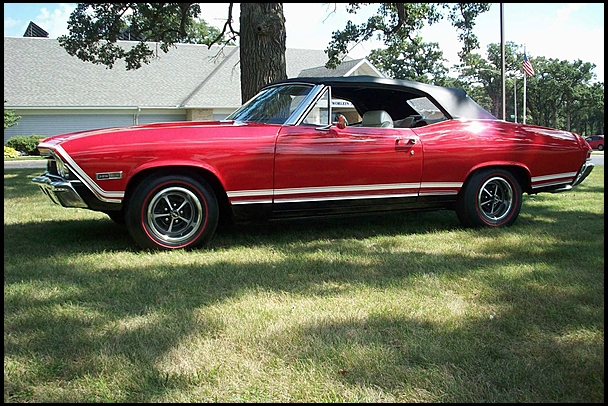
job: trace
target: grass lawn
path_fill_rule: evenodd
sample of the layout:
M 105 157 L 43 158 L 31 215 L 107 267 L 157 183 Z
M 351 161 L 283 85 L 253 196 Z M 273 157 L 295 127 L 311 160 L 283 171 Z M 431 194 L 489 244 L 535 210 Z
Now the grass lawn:
M 570 192 L 525 196 L 520 217 L 511 228 L 463 230 L 453 212 L 409 213 L 240 227 L 217 233 L 206 248 L 193 251 L 144 252 L 137 249 L 126 230 L 101 213 L 55 206 L 29 181 L 41 169 L 4 169 L 4 402 L 475 402 L 581 402 L 604 403 L 604 165 L 599 165 L 583 183 Z

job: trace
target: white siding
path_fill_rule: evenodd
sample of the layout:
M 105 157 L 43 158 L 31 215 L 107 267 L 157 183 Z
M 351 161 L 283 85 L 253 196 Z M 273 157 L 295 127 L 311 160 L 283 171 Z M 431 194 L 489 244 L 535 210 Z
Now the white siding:
M 132 113 L 126 114 L 33 114 L 21 115 L 17 125 L 4 130 L 4 146 L 10 138 L 17 136 L 27 136 L 32 134 L 45 136 L 49 136 L 66 133 L 103 128 L 125 126 L 129 126 L 135 124 L 136 116 Z M 164 114 L 160 113 L 152 114 L 140 114 L 137 121 L 141 124 L 158 122 L 177 121 L 185 121 L 187 114 Z

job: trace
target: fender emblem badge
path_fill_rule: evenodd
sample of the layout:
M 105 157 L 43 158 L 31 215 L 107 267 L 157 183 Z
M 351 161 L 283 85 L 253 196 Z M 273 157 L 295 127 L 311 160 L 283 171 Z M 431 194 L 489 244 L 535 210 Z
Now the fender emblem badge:
M 122 177 L 122 170 L 118 172 L 117 172 L 96 173 L 96 179 L 99 180 L 108 180 L 121 179 Z

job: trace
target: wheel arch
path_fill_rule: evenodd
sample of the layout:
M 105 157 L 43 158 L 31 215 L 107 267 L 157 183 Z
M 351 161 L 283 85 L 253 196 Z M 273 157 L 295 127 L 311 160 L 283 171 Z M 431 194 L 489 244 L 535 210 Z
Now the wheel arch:
M 176 166 L 168 166 L 149 168 L 142 170 L 129 179 L 125 192 L 123 203 L 123 210 L 127 205 L 136 186 L 150 177 L 155 176 L 175 175 L 190 176 L 195 179 L 201 179 L 207 182 L 212 189 L 217 199 L 219 210 L 220 223 L 232 223 L 234 220 L 232 209 L 228 199 L 227 194 L 220 180 L 211 172 L 203 168 L 197 167 L 174 165 Z
M 513 174 L 514 177 L 517 181 L 521 187 L 524 193 L 530 193 L 532 189 L 531 188 L 531 176 L 528 168 L 524 166 L 511 163 L 494 163 L 490 164 L 474 167 L 468 174 L 461 190 L 463 190 L 465 185 L 467 184 L 473 175 L 481 170 L 492 169 L 499 169 L 506 170 Z

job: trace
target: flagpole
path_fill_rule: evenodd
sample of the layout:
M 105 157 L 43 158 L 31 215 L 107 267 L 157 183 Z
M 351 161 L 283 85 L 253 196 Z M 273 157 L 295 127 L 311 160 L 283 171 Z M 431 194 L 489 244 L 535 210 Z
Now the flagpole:
M 523 73 L 524 78 L 523 93 L 523 124 L 526 124 L 526 117 L 527 113 L 526 106 L 526 88 L 527 84 L 526 81 L 526 77 L 527 75 L 525 71 Z M 526 47 L 524 43 L 524 56 L 526 53 Z
M 502 120 L 506 120 L 506 95 L 505 72 L 505 54 L 504 31 L 504 21 L 503 23 L 504 17 L 503 18 L 504 10 L 504 3 L 500 3 L 500 26 L 501 34 L 500 32 L 501 44 L 501 72 L 502 94 Z
M 517 101 L 516 82 L 516 76 L 515 74 L 513 78 L 514 80 L 514 122 L 516 123 L 518 122 L 517 111 Z

